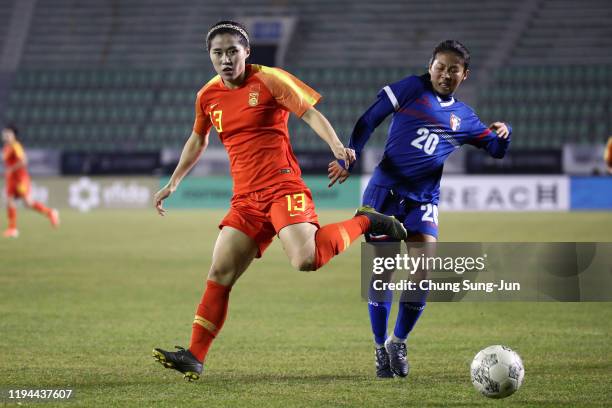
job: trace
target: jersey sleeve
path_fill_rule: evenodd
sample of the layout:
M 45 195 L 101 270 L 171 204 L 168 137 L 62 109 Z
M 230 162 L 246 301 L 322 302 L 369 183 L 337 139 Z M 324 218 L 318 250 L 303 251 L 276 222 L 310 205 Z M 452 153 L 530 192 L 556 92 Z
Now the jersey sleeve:
M 205 135 L 211 130 L 212 124 L 208 115 L 204 111 L 202 107 L 202 98 L 205 92 L 201 91 L 197 94 L 195 105 L 195 119 L 193 127 L 193 132 L 201 136 Z
M 26 158 L 25 152 L 21 144 L 16 142 L 13 146 L 13 154 L 16 160 L 20 161 L 24 161 Z
M 348 147 L 354 149 L 358 160 L 360 159 L 362 150 L 374 131 L 384 120 L 387 116 L 394 112 L 394 107 L 387 97 L 379 93 L 377 100 L 372 104 L 358 120 L 351 135 Z
M 289 73 L 279 68 L 265 67 L 261 66 L 261 71 L 262 75 L 260 77 L 264 84 L 268 89 L 279 105 L 301 118 L 305 112 L 316 104 L 321 99 L 321 95 L 304 83 Z
M 416 76 L 409 76 L 399 81 L 383 87 L 377 96 L 387 98 L 392 105 L 395 111 L 398 111 L 401 107 L 414 101 L 423 91 L 423 83 L 420 77 Z
M 510 134 L 506 139 L 499 138 L 497 133 L 488 128 L 474 113 L 469 118 L 469 134 L 466 143 L 485 150 L 494 158 L 503 158 L 510 144 L 512 129 L 510 125 L 506 124 L 509 130 Z

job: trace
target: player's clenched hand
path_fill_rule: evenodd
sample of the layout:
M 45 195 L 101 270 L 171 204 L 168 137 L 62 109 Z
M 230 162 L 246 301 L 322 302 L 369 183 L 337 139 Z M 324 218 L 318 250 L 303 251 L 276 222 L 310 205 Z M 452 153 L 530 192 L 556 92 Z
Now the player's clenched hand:
M 341 185 L 351 174 L 336 161 L 330 162 L 328 166 L 328 177 L 330 180 L 328 187 L 330 187 L 334 185 L 337 180 Z
M 345 169 L 349 170 L 348 169 L 349 167 L 356 159 L 355 151 L 352 149 L 341 146 L 341 148 L 335 149 L 334 150 L 334 156 L 339 160 L 343 160 L 345 164 Z
M 493 122 L 489 127 L 489 129 L 497 133 L 497 134 L 500 138 L 504 139 L 508 138 L 509 134 L 509 131 L 505 123 L 501 122 Z
M 163 200 L 164 200 L 169 197 L 172 193 L 172 191 L 169 186 L 164 186 L 162 189 L 157 192 L 154 196 L 154 205 L 160 215 L 163 216 L 166 214 L 166 210 L 163 207 Z

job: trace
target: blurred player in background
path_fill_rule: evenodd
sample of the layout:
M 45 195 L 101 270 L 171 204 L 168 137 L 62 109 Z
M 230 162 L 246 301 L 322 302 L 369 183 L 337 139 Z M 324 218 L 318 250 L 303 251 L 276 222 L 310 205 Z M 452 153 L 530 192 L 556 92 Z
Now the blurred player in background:
M 604 153 L 604 160 L 606 164 L 608 174 L 612 175 L 612 136 L 610 136 L 606 145 Z
M 26 206 L 46 216 L 54 227 L 59 227 L 59 214 L 57 210 L 48 208 L 41 203 L 33 200 L 30 194 L 30 178 L 27 169 L 27 158 L 24 149 L 17 139 L 18 133 L 18 129 L 13 125 L 7 125 L 2 130 L 4 171 L 5 175 L 5 188 L 7 200 L 8 229 L 4 231 L 4 237 L 15 238 L 19 237 L 19 232 L 17 228 L 17 217 L 16 200 L 21 198 Z
M 385 214 L 394 216 L 402 222 L 408 231 L 407 245 L 412 254 L 418 254 L 413 243 L 436 242 L 438 237 L 438 211 L 439 191 L 444 162 L 451 153 L 463 145 L 468 144 L 484 149 L 494 158 L 503 158 L 510 144 L 511 127 L 501 122 L 496 122 L 486 127 L 472 109 L 454 97 L 454 92 L 469 74 L 470 54 L 466 47 L 457 41 L 448 40 L 438 44 L 433 51 L 427 74 L 420 76 L 410 76 L 384 87 L 379 93 L 376 101 L 359 119 L 351 136 L 349 147 L 354 149 L 358 161 L 367 141 L 377 126 L 389 115 L 393 115 L 382 159 L 376 168 L 363 196 L 363 204 L 368 205 Z M 396 324 L 392 335 L 387 337 L 387 326 L 392 302 L 373 300 L 371 292 L 368 305 L 375 346 L 376 373 L 378 377 L 408 376 L 408 368 L 406 340 L 425 307 L 426 294 L 410 301 L 400 300 Z M 339 161 L 332 161 L 329 166 L 330 187 L 338 180 L 341 184 L 350 174 Z M 390 237 L 366 234 L 367 242 L 394 242 Z
M 397 220 L 362 207 L 352 219 L 320 227 L 311 194 L 301 177 L 301 172 L 289 141 L 287 123 L 290 112 L 301 118 L 329 145 L 335 157 L 349 164 L 355 159 L 353 150 L 344 147 L 326 118 L 313 107 L 320 99 L 320 95 L 298 79 L 280 69 L 244 63 L 250 52 L 248 34 L 243 26 L 231 21 L 221 21 L 210 28 L 207 37 L 207 48 L 217 75 L 198 92 L 195 107 L 196 116 L 193 131 L 184 148 L 177 166 L 167 185 L 154 196 L 155 206 L 161 215 L 166 214 L 161 203 L 172 194 L 206 148 L 210 130 L 214 126 L 229 155 L 234 194 L 229 212 L 219 224 L 220 231 L 214 250 L 205 292 L 196 312 L 189 349 L 176 352 L 155 349 L 152 354 L 163 366 L 181 371 L 187 380 L 198 379 L 202 371 L 202 364 L 212 342 L 221 329 L 226 317 L 231 288 L 255 258 L 259 258 L 277 234 L 293 267 L 300 270 L 317 270 L 364 233 L 385 234 L 404 240 L 407 232 Z

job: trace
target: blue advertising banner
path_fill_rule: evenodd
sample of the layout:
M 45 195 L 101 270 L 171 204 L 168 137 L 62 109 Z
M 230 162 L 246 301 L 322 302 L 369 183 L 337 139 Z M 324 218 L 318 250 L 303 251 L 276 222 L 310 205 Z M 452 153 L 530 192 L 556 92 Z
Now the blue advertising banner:
M 612 210 L 612 177 L 572 177 L 570 187 L 571 195 L 570 200 L 570 208 L 573 210 Z

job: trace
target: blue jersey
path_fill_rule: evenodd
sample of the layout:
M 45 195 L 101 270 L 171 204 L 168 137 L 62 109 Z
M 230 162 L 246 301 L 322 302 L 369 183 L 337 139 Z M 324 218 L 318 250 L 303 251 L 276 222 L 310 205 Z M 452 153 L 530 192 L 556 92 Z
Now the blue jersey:
M 389 115 L 393 115 L 386 142 L 383 158 L 376 168 L 370 182 L 379 186 L 389 188 L 400 195 L 416 202 L 437 204 L 439 199 L 439 191 L 444 162 L 453 151 L 466 143 L 484 149 L 494 158 L 503 158 L 511 140 L 498 138 L 497 134 L 484 125 L 472 109 L 452 96 L 442 97 L 433 90 L 428 74 L 421 76 L 410 76 L 384 87 L 379 93 L 377 101 L 359 119 L 351 136 L 349 147 L 355 150 L 358 160 L 367 141 L 376 127 Z

